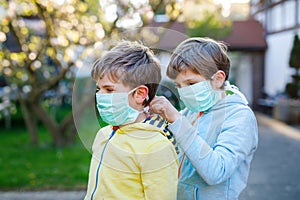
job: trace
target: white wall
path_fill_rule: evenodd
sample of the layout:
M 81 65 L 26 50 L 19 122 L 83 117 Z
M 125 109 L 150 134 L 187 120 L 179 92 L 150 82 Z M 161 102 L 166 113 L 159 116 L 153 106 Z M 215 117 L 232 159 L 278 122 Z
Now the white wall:
M 275 95 L 279 93 L 284 92 L 286 83 L 291 82 L 291 76 L 294 72 L 292 68 L 289 67 L 289 63 L 290 53 L 292 48 L 294 35 L 296 32 L 291 31 L 287 32 L 270 35 L 267 38 L 268 49 L 267 50 L 265 60 L 265 92 L 270 95 Z M 297 32 L 300 34 L 300 31 Z
M 291 75 L 294 73 L 294 69 L 289 67 L 289 62 L 290 54 L 292 47 L 293 43 L 293 39 L 296 32 L 300 35 L 300 29 L 297 31 L 293 30 L 291 31 L 287 31 L 266 35 L 266 37 L 268 48 L 266 52 L 265 63 L 265 86 L 264 91 L 268 94 L 272 96 L 284 92 L 286 84 L 292 81 Z M 267 21 L 265 21 L 264 16 L 267 14 L 263 12 L 255 16 L 255 18 L 263 23 L 267 29 L 266 31 L 269 32 L 278 31 L 293 27 L 297 24 L 295 17 L 296 7 L 295 9 L 296 4 L 295 1 L 285 1 L 280 4 L 273 7 L 268 11 L 267 17 Z M 252 0 L 251 3 L 257 3 L 257 0 Z M 298 9 L 300 9 L 300 3 L 298 3 Z M 298 22 L 300 19 L 300 13 L 298 16 Z
M 252 104 L 253 100 L 253 81 L 252 83 L 253 77 L 253 72 L 251 60 L 251 54 L 243 53 L 237 52 L 239 53 L 231 53 L 229 54 L 231 62 L 231 67 L 230 72 L 229 79 L 234 81 L 234 83 L 245 96 L 247 99 L 250 105 Z

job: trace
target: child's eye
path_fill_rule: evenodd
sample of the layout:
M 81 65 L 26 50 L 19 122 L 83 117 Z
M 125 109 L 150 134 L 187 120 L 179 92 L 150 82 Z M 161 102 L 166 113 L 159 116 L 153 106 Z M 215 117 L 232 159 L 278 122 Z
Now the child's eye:
M 115 90 L 113 89 L 107 89 L 108 94 L 109 93 L 111 93 Z
M 188 84 L 190 85 L 194 85 L 196 83 L 192 82 L 190 83 Z

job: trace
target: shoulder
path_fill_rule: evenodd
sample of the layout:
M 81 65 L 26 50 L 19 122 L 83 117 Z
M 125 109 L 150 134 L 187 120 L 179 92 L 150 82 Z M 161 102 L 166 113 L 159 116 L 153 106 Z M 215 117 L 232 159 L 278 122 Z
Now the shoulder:
M 241 102 L 240 98 L 234 95 L 231 95 L 218 104 L 215 109 L 211 110 L 201 117 L 200 122 L 200 124 L 202 120 L 202 124 L 210 124 L 210 126 L 223 127 L 234 127 L 236 128 L 240 127 L 242 129 L 247 127 L 253 129 L 257 129 L 257 123 L 255 115 L 251 108 L 246 104 Z
M 119 145 L 124 146 L 126 146 L 126 148 L 133 149 L 138 152 L 141 153 L 146 153 L 154 151 L 161 148 L 166 148 L 170 146 L 172 146 L 172 144 L 168 139 L 166 133 L 164 133 L 162 129 L 158 129 L 158 128 L 151 125 L 145 124 L 141 124 L 146 128 L 144 129 L 140 129 L 125 133 L 126 134 L 117 134 L 113 142 L 119 143 Z
M 117 132 L 107 146 L 106 155 L 110 155 L 105 158 L 104 163 L 112 168 L 120 167 L 116 170 L 124 171 L 128 171 L 141 170 L 149 172 L 150 171 L 155 171 L 156 169 L 160 169 L 167 166 L 176 160 L 177 156 L 173 146 L 168 140 L 168 139 L 159 132 L 154 130 L 152 131 L 148 129 L 138 129 L 120 133 Z
M 109 126 L 106 126 L 100 129 L 99 130 L 96 135 L 92 146 L 92 151 L 95 152 L 100 149 L 101 145 L 103 145 L 108 139 L 113 130 L 112 131 L 112 127 L 108 125 Z
M 225 115 L 226 117 L 226 119 L 234 119 L 236 120 L 240 118 L 243 119 L 243 116 L 247 118 L 250 120 L 255 119 L 255 117 L 254 113 L 248 104 L 237 94 L 232 94 L 234 95 L 229 95 L 217 104 L 213 110 L 212 111 L 211 109 L 212 113 L 217 113 L 220 115 Z
M 146 123 L 137 123 L 120 129 L 120 134 L 116 134 L 112 142 L 115 143 L 122 148 L 128 151 L 133 151 L 140 154 L 146 154 L 155 152 L 159 151 L 163 151 L 167 149 L 173 151 L 174 147 L 171 136 L 174 136 L 167 130 L 167 125 L 164 120 L 162 121 L 158 119 L 164 119 L 159 116 L 151 117 Z
M 111 133 L 113 130 L 111 126 L 109 125 L 108 125 L 104 127 L 100 129 L 99 129 L 95 137 L 95 141 L 99 138 L 108 138 Z
M 242 105 L 238 104 L 237 106 L 231 106 L 233 107 L 227 109 L 226 112 L 226 116 L 224 121 L 222 125 L 223 130 L 227 130 L 232 132 L 237 133 L 242 136 L 247 138 L 254 137 L 256 138 L 258 133 L 258 129 L 256 117 L 254 113 L 250 107 L 246 105 Z
M 164 136 L 160 135 L 151 142 L 144 146 L 143 153 L 141 159 L 140 165 L 143 172 L 143 173 L 152 172 L 153 172 L 177 163 L 177 154 L 173 144 Z
M 226 109 L 227 117 L 226 117 L 228 120 L 241 121 L 245 120 L 249 122 L 252 122 L 250 121 L 256 122 L 256 118 L 254 113 L 251 108 L 248 105 L 238 104 L 235 106 L 231 106 Z

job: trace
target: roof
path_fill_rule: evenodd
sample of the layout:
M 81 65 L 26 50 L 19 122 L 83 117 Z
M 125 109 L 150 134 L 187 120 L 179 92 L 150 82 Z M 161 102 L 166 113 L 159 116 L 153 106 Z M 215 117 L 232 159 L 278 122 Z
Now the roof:
M 265 32 L 263 26 L 257 21 L 253 19 L 241 21 L 233 21 L 232 27 L 232 31 L 229 36 L 218 40 L 224 41 L 228 46 L 230 51 L 266 51 L 267 45 L 265 38 Z M 173 23 L 165 22 L 152 22 L 146 27 L 162 27 L 170 29 L 164 37 L 160 37 L 160 42 L 159 44 L 160 48 L 172 50 L 181 42 L 188 37 L 186 34 L 186 27 L 184 23 L 180 22 L 171 22 Z
M 262 51 L 266 50 L 267 46 L 267 44 L 265 38 L 265 32 L 263 27 L 259 22 L 252 19 L 248 19 L 250 20 L 242 21 L 234 21 L 233 20 L 232 31 L 229 36 L 226 37 L 222 39 L 221 40 L 229 44 L 229 49 L 233 51 Z

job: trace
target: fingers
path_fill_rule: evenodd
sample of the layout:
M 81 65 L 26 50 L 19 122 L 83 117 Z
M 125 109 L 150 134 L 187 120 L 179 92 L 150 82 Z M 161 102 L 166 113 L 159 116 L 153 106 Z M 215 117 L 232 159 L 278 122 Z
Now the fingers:
M 155 104 L 157 104 L 166 100 L 168 100 L 163 96 L 155 96 L 151 102 L 150 103 L 150 107 Z
M 157 114 L 162 114 L 161 100 L 162 102 L 161 98 L 156 96 L 152 101 L 151 100 L 149 107 L 150 105 L 150 111 Z
M 161 96 L 155 96 L 155 97 L 150 103 L 150 110 L 155 113 L 160 114 L 162 114 L 165 107 L 167 107 L 169 102 L 165 97 Z
M 157 96 L 151 101 L 150 106 L 150 111 L 154 113 L 158 114 L 165 118 L 167 121 L 172 122 L 176 120 L 177 118 L 181 116 L 179 112 L 176 109 L 169 101 L 168 99 L 167 99 L 163 96 Z

